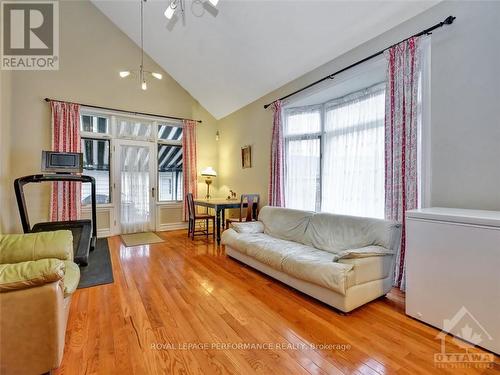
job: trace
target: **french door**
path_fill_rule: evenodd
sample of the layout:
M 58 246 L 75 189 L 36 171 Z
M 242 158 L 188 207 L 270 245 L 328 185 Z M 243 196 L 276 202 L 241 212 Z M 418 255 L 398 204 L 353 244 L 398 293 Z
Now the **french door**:
M 119 139 L 114 142 L 115 158 L 114 179 L 116 186 L 116 198 L 117 196 L 116 214 L 121 234 L 142 232 L 155 230 L 155 216 L 156 172 L 156 161 L 155 144 L 151 142 L 134 140 L 127 140 Z

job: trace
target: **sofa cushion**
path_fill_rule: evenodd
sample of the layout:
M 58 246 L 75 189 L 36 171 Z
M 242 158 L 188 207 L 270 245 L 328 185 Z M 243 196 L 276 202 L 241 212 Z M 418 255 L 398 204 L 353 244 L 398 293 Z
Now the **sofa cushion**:
M 25 234 L 14 234 L 0 235 L 0 264 L 9 263 L 15 263 L 48 258 L 54 258 L 62 260 L 73 260 L 73 239 L 72 232 L 68 230 L 60 230 L 58 231 L 33 233 Z
M 305 234 L 304 243 L 319 249 L 335 253 L 351 249 L 355 249 L 374 245 L 383 247 L 387 249 L 395 250 L 399 239 L 400 225 L 394 222 L 378 219 L 348 216 L 325 213 L 318 213 L 311 218 Z
M 64 261 L 66 268 L 63 280 L 64 288 L 64 297 L 71 295 L 76 289 L 79 283 L 80 277 L 80 270 L 77 264 L 71 261 Z
M 361 258 L 382 256 L 389 255 L 393 255 L 394 251 L 385 248 L 381 246 L 368 246 L 360 248 L 344 250 L 336 254 L 338 258 L 335 260 L 344 259 L 348 259 Z
M 250 221 L 248 222 L 234 222 L 233 221 L 232 226 L 235 231 L 239 233 L 263 233 L 264 231 L 264 226 L 262 222 L 258 221 Z
M 314 214 L 313 212 L 274 207 L 266 206 L 261 209 L 259 213 L 259 220 L 264 224 L 264 233 L 280 239 L 298 242 L 304 244 L 304 236 L 310 220 Z
M 41 259 L 43 260 L 30 261 L 8 264 L 0 264 L 0 292 L 24 289 L 49 283 L 60 280 L 64 277 L 65 271 L 65 265 L 63 261 L 56 259 Z
M 346 281 L 348 272 L 352 269 L 352 265 L 338 263 L 333 261 L 335 255 L 325 251 L 309 248 L 309 251 L 303 251 L 290 254 L 282 261 L 282 271 L 299 279 L 310 282 L 323 287 L 327 288 L 344 295 L 348 286 Z
M 263 233 L 254 234 L 246 233 L 238 233 L 232 229 L 224 231 L 222 238 L 222 243 L 269 266 L 278 270 L 282 270 L 282 263 L 285 258 L 293 253 L 314 250 L 313 248 L 299 243 L 276 238 Z

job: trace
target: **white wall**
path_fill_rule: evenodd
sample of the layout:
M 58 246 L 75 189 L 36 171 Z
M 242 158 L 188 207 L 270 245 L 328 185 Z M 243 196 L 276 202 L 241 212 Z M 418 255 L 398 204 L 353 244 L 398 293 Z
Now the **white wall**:
M 500 2 L 446 2 L 440 4 L 271 93 L 219 121 L 221 136 L 219 151 L 220 187 L 222 193 L 233 187 L 237 192 L 259 192 L 266 203 L 269 172 L 270 145 L 272 125 L 272 110 L 263 110 L 263 105 L 304 86 L 441 21 L 449 15 L 457 16 L 455 24 L 435 31 L 432 36 L 431 89 L 431 158 L 432 180 L 430 190 L 431 205 L 440 206 L 500 210 L 500 117 L 498 109 L 500 102 L 500 76 L 498 72 L 500 65 Z M 242 170 L 240 165 L 239 148 L 246 144 L 253 144 L 254 168 Z

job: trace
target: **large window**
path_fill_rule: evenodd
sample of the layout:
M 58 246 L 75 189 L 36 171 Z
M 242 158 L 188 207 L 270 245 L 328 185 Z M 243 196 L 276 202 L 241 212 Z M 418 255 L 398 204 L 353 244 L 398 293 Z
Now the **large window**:
M 84 174 L 89 175 L 94 177 L 96 181 L 96 204 L 106 204 L 111 202 L 110 181 L 110 140 L 105 138 L 109 131 L 109 119 L 105 117 L 89 115 L 81 115 L 81 130 L 82 134 L 81 143 L 81 148 L 83 155 L 83 164 Z M 86 205 L 91 203 L 91 187 L 89 183 L 82 184 L 82 204 Z
M 384 85 L 377 85 L 320 105 L 285 109 L 284 126 L 286 165 L 285 175 L 286 203 L 287 207 L 293 208 L 360 216 L 384 218 L 384 130 L 385 96 Z
M 158 125 L 158 188 L 159 192 L 158 199 L 160 202 L 171 201 L 183 201 L 183 165 L 182 140 L 182 128 L 173 124 L 166 123 Z

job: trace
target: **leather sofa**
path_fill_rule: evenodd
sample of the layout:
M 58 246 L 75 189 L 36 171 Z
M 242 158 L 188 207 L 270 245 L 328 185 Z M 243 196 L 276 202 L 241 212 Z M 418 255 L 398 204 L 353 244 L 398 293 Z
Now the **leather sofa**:
M 364 304 L 388 293 L 392 287 L 394 258 L 400 242 L 401 227 L 398 223 L 384 220 L 304 211 L 273 207 L 263 207 L 259 214 L 258 221 L 245 223 L 235 223 L 223 233 L 222 240 L 227 255 L 244 263 L 292 287 L 344 312 L 348 312 Z
M 49 372 L 60 366 L 64 348 L 66 326 L 72 294 L 77 288 L 80 277 L 79 268 L 73 261 L 72 231 L 56 231 L 27 234 L 0 235 L 0 374 L 40 374 Z

